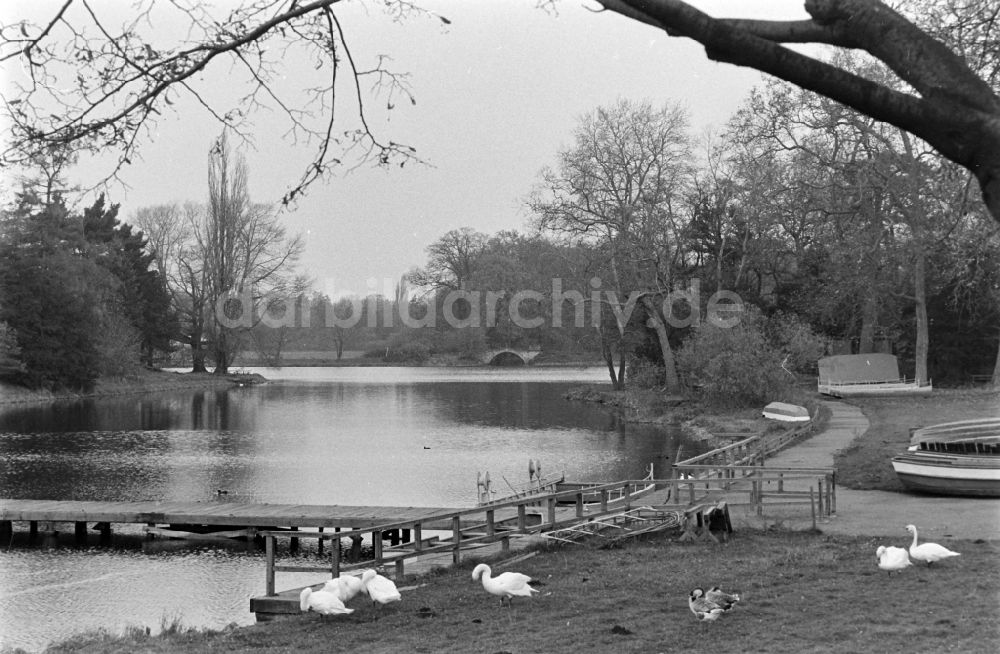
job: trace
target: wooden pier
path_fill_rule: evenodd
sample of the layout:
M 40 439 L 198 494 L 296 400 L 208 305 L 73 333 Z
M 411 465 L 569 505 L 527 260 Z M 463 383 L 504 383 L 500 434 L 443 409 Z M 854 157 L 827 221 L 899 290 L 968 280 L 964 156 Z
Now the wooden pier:
M 11 533 L 14 522 L 27 522 L 32 533 L 56 534 L 71 529 L 59 523 L 69 523 L 78 540 L 86 537 L 88 522 L 105 538 L 111 535 L 112 525 L 119 524 L 147 525 L 149 535 L 170 535 L 172 531 L 209 536 L 214 532 L 224 532 L 231 537 L 233 531 L 243 530 L 250 537 L 258 530 L 313 528 L 336 529 L 364 529 L 384 524 L 417 521 L 460 510 L 446 507 L 413 507 L 268 504 L 220 501 L 196 502 L 152 501 L 116 502 L 86 501 L 57 501 L 14 499 L 0 499 L 0 538 Z

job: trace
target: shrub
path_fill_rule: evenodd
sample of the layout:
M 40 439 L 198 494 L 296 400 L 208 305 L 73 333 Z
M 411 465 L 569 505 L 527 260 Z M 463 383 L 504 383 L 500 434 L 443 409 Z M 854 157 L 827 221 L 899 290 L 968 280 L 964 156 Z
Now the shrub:
M 665 368 L 647 359 L 633 359 L 630 363 L 627 369 L 627 382 L 630 388 L 662 388 L 665 382 Z
M 785 356 L 782 350 L 768 340 L 765 333 L 766 323 L 757 309 L 749 308 L 741 323 L 731 328 L 719 328 L 707 323 L 697 326 L 677 354 L 678 371 L 686 383 L 696 389 L 710 403 L 727 406 L 748 406 L 765 404 L 785 396 L 794 384 L 795 377 L 781 367 Z

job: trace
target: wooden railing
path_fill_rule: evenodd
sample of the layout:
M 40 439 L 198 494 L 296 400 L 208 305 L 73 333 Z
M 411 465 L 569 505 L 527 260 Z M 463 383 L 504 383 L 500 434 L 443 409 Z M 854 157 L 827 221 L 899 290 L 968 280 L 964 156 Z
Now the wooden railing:
M 397 577 L 403 577 L 405 560 L 433 553 L 451 553 L 453 563 L 460 563 L 462 551 L 499 541 L 503 550 L 508 550 L 511 535 L 539 532 L 630 508 L 629 489 L 648 480 L 626 480 L 579 489 L 557 492 L 423 517 L 419 519 L 385 524 L 351 531 L 329 532 L 294 530 L 262 530 L 257 534 L 265 539 L 266 565 L 266 595 L 275 595 L 276 572 L 328 572 L 335 578 L 344 570 L 394 564 Z M 277 538 L 300 539 L 338 540 L 331 549 L 331 560 L 328 566 L 306 565 L 285 565 L 277 563 Z M 371 535 L 373 558 L 364 561 L 345 563 L 341 560 L 339 540 L 345 538 L 362 538 Z M 412 538 L 407 542 L 385 545 L 384 534 L 409 530 Z M 534 512 L 542 510 L 538 523 L 528 524 L 528 507 Z M 423 538 L 423 531 L 442 531 L 448 535 Z M 625 503 L 614 503 L 611 497 L 621 493 Z M 598 497 L 595 503 L 585 503 L 585 497 Z M 559 506 L 565 500 L 573 504 Z
M 674 467 L 680 468 L 686 465 L 742 466 L 762 464 L 767 457 L 779 451 L 801 437 L 811 432 L 815 423 L 811 421 L 801 426 L 787 431 L 764 434 L 754 434 L 749 437 L 696 456 L 677 462 Z
M 714 494 L 725 495 L 729 504 L 738 504 L 740 495 L 747 495 L 746 501 L 758 515 L 762 515 L 765 504 L 770 506 L 777 505 L 814 504 L 818 514 L 828 516 L 836 512 L 836 468 L 765 467 L 754 465 L 717 466 L 711 465 L 685 465 L 676 465 L 678 473 L 686 478 L 677 477 L 666 483 L 671 489 L 671 497 L 675 501 L 699 502 Z

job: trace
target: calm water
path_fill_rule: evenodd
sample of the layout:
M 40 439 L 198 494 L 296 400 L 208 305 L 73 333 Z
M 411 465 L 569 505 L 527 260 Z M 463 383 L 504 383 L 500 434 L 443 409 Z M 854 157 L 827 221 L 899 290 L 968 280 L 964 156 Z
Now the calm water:
M 260 369 L 272 382 L 262 386 L 113 398 L 0 409 L 0 497 L 41 499 L 218 501 L 216 491 L 224 488 L 227 500 L 286 503 L 433 506 L 472 506 L 476 500 L 476 471 L 489 471 L 494 480 L 526 481 L 528 458 L 540 460 L 545 472 L 564 471 L 570 479 L 603 480 L 641 477 L 651 461 L 664 473 L 680 442 L 677 435 L 660 429 L 624 424 L 601 408 L 564 401 L 560 395 L 577 383 L 607 380 L 604 369 L 400 368 Z M 21 533 L 0 551 L 0 646 L 34 650 L 79 631 L 102 627 L 116 633 L 128 625 L 148 626 L 155 632 L 164 620 L 180 619 L 185 626 L 212 627 L 253 623 L 248 597 L 263 592 L 263 556 L 240 545 L 207 547 L 172 541 L 144 542 L 134 529 L 119 533 L 111 548 L 74 546 L 68 537 L 52 550 L 26 544 Z M 295 575 L 282 575 L 279 586 L 296 584 Z M 698 446 L 685 443 L 687 454 Z

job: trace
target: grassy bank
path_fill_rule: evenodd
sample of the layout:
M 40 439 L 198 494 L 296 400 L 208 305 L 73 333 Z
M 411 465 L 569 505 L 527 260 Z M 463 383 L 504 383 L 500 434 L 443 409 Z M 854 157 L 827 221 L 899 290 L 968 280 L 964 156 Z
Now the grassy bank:
M 52 652 L 319 652 L 342 651 L 387 652 L 544 652 L 554 654 L 589 652 L 872 652 L 901 651 L 991 653 L 1000 639 L 1000 623 L 993 618 L 1000 589 L 999 544 L 982 541 L 944 541 L 963 556 L 934 567 L 914 567 L 891 577 L 876 568 L 874 551 L 881 541 L 861 538 L 835 538 L 807 533 L 743 531 L 723 545 L 680 543 L 661 536 L 614 550 L 599 550 L 570 545 L 549 550 L 509 567 L 543 581 L 539 595 L 514 601 L 513 609 L 504 609 L 470 577 L 471 564 L 410 581 L 401 603 L 375 610 L 361 598 L 354 599 L 355 614 L 333 618 L 307 614 L 244 628 L 210 632 L 187 631 L 176 627 L 158 638 L 137 633 L 118 639 L 86 634 L 55 648 Z M 741 591 L 745 601 L 714 624 L 700 624 L 689 611 L 686 598 L 691 588 L 715 586 Z
M 29 389 L 0 381 L 0 405 L 7 403 L 20 403 L 107 396 L 196 388 L 228 386 L 243 382 L 259 383 L 265 379 L 259 375 L 216 375 L 209 373 L 183 373 L 155 370 L 142 370 L 125 378 L 100 378 L 89 392 L 67 390 L 55 391 Z
M 853 399 L 849 402 L 859 406 L 871 424 L 869 431 L 836 456 L 835 465 L 838 470 L 837 484 L 856 489 L 902 491 L 903 487 L 898 480 L 891 465 L 891 456 L 905 449 L 909 442 L 910 430 L 934 424 L 959 420 L 1000 416 L 1000 390 L 983 389 L 941 389 L 926 397 Z

